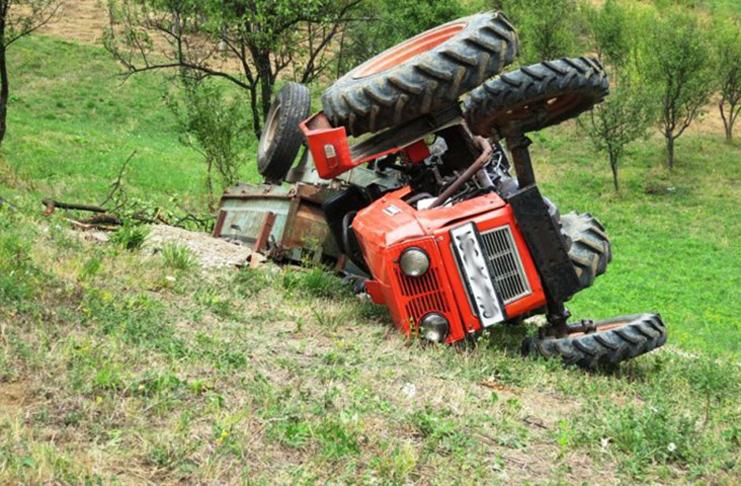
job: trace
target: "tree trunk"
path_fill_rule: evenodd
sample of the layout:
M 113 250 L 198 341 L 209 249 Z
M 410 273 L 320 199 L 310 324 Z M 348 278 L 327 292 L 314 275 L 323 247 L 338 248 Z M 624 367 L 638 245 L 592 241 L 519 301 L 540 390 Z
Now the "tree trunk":
M 250 106 L 252 114 L 253 131 L 258 139 L 260 138 L 262 126 L 262 120 L 260 114 L 260 108 L 258 105 L 258 96 L 257 92 L 258 88 L 256 84 L 250 82 L 251 86 L 249 90 L 250 100 Z
M 610 164 L 612 172 L 614 188 L 616 192 L 619 192 L 618 166 L 618 158 L 610 155 Z
M 6 60 L 5 31 L 5 22 L 3 18 L 0 22 L 0 146 L 2 143 L 6 134 L 7 118 L 7 106 L 9 99 L 9 83 Z
M 675 138 L 673 133 L 668 135 L 667 136 L 667 162 L 669 170 L 673 170 L 674 166 L 675 158 L 675 148 L 674 146 L 675 142 Z
M 731 141 L 732 137 L 732 129 L 730 119 L 727 119 L 725 113 L 724 109 L 725 99 L 721 98 L 718 105 L 719 106 L 719 110 L 724 127 L 726 141 Z
M 212 169 L 213 165 L 211 157 L 207 157 L 206 161 L 207 167 L 206 181 L 207 197 L 207 202 L 209 211 L 213 211 L 215 208 L 213 189 Z
M 263 118 L 266 116 L 269 110 L 271 101 L 273 84 L 274 82 L 272 72 L 270 57 L 269 53 L 258 51 L 253 54 L 260 83 L 260 106 Z

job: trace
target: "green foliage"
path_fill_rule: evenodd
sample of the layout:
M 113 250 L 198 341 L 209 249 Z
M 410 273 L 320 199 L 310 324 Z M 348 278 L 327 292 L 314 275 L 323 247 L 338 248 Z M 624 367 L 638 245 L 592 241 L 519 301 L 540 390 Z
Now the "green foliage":
M 356 15 L 357 20 L 348 25 L 347 34 L 343 36 L 337 71 L 338 76 L 378 54 L 384 50 L 424 31 L 465 15 L 465 8 L 459 0 L 429 0 L 425 2 L 414 0 L 379 0 L 372 2 L 361 2 L 359 11 Z
M 646 135 L 648 129 L 654 122 L 657 108 L 651 86 L 642 74 L 635 50 L 638 44 L 636 31 L 631 28 L 628 10 L 614 0 L 609 0 L 600 8 L 588 9 L 587 18 L 589 18 L 592 41 L 612 81 L 610 96 L 580 118 L 580 126 L 584 129 L 596 150 L 607 155 L 613 177 L 613 187 L 619 191 L 619 164 L 628 145 L 639 138 Z
M 573 56 L 579 49 L 579 34 L 582 25 L 579 15 L 579 3 L 575 0 L 492 0 L 493 7 L 502 10 L 510 19 L 517 28 L 521 43 L 520 64 L 526 65 L 567 56 Z
M 713 28 L 712 44 L 714 57 L 714 67 L 716 74 L 716 79 L 720 92 L 719 108 L 724 125 L 727 142 L 733 139 L 733 130 L 735 122 L 741 110 L 741 20 L 737 17 L 721 17 L 716 19 Z
M 224 87 L 212 80 L 201 80 L 185 73 L 180 78 L 181 89 L 178 97 L 168 97 L 168 104 L 179 122 L 179 139 L 184 145 L 193 149 L 202 156 L 206 167 L 206 187 L 209 198 L 213 205 L 215 188 L 219 194 L 223 189 L 237 182 L 241 168 L 246 164 L 249 145 L 249 138 L 244 135 L 250 129 L 246 110 L 248 103 L 244 97 L 236 93 L 227 98 Z M 213 175 L 214 171 L 218 177 L 219 187 L 213 188 Z
M 34 264 L 30 252 L 30 240 L 21 232 L 13 227 L 23 224 L 21 219 L 10 216 L 7 209 L 0 208 L 0 305 L 23 305 L 33 299 L 38 290 L 39 286 L 43 284 L 43 274 Z
M 357 432 L 353 429 L 352 424 L 348 424 L 341 420 L 333 419 L 326 419 L 317 427 L 316 436 L 322 449 L 321 454 L 329 460 L 339 460 L 349 456 L 358 454 L 360 451 L 360 446 Z
M 140 249 L 143 245 L 149 232 L 149 231 L 145 226 L 133 224 L 125 224 L 111 235 L 110 240 L 114 243 L 129 251 L 134 251 Z
M 306 84 L 319 77 L 333 62 L 334 49 L 329 48 L 360 4 L 359 0 L 266 0 L 234 1 L 210 0 L 195 2 L 191 0 L 109 0 L 110 24 L 104 35 L 105 48 L 131 73 L 157 70 L 185 72 L 198 79 L 212 77 L 226 80 L 247 93 L 252 117 L 252 129 L 257 136 L 261 132 L 262 118 L 268 111 L 274 85 L 281 74 Z M 229 69 L 223 59 L 228 56 L 236 60 L 240 70 Z
M 191 269 L 196 263 L 191 251 L 185 246 L 170 243 L 165 245 L 162 249 L 162 256 L 166 266 L 175 270 L 185 271 Z
M 654 84 L 660 103 L 660 129 L 666 140 L 667 156 L 667 164 L 670 169 L 674 167 L 675 157 L 675 141 L 698 116 L 707 102 L 715 87 L 707 33 L 696 12 L 689 11 L 679 8 L 672 8 L 658 17 L 653 19 L 649 25 L 650 33 L 645 55 L 646 64 L 644 68 Z
M 631 17 L 634 17 L 625 5 L 617 0 L 607 0 L 600 8 L 589 4 L 584 5 L 586 23 L 591 42 L 601 62 L 619 68 L 628 63 L 630 54 L 636 47 L 635 31 L 631 27 Z

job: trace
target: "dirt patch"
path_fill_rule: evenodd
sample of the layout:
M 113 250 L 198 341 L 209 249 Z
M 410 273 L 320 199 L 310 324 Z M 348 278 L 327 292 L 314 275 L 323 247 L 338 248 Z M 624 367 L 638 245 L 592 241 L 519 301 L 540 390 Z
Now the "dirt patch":
M 70 41 L 91 44 L 96 44 L 100 43 L 105 29 L 108 25 L 108 13 L 104 3 L 100 0 L 74 0 L 64 4 L 55 20 L 40 30 L 41 33 Z
M 150 227 L 150 232 L 144 245 L 144 250 L 153 254 L 161 252 L 168 245 L 179 245 L 185 247 L 190 251 L 201 267 L 208 268 L 240 266 L 265 262 L 265 257 L 255 252 L 248 247 L 212 237 L 205 233 L 195 232 L 167 225 L 155 225 Z
M 30 399 L 30 388 L 28 383 L 22 382 L 17 382 L 15 383 L 0 383 L 0 416 L 13 416 L 20 412 Z

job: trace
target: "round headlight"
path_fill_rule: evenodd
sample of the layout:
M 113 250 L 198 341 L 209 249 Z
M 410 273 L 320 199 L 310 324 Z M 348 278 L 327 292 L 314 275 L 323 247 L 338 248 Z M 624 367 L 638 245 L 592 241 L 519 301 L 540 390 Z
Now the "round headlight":
M 420 321 L 420 328 L 421 336 L 425 339 L 432 342 L 443 342 L 447 337 L 449 330 L 449 324 L 446 318 L 439 314 L 435 313 L 429 313 Z
M 402 272 L 406 275 L 412 277 L 418 277 L 424 275 L 430 267 L 430 260 L 427 254 L 420 248 L 413 247 L 406 250 L 402 253 L 399 262 Z

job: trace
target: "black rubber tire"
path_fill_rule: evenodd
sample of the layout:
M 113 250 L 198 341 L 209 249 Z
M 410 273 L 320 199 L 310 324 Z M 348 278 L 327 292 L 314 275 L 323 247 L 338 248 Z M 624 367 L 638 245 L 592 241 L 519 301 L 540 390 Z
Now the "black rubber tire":
M 322 98 L 324 112 L 334 126 L 345 126 L 351 135 L 357 136 L 369 132 L 376 132 L 457 104 L 460 95 L 469 91 L 500 71 L 515 59 L 518 49 L 518 41 L 515 29 L 501 12 L 488 12 L 465 17 L 432 29 L 385 51 L 347 73 L 326 90 Z M 466 26 L 444 42 L 407 60 L 381 71 L 365 75 L 364 71 L 390 54 L 393 50 L 418 40 L 431 32 L 466 21 Z
M 470 129 L 476 134 L 487 137 L 494 135 L 505 137 L 509 134 L 524 133 L 539 130 L 577 116 L 603 100 L 609 93 L 609 81 L 603 67 L 596 59 L 581 57 L 542 62 L 503 74 L 483 84 L 471 92 L 464 104 L 464 117 Z
M 595 278 L 605 272 L 608 264 L 612 259 L 611 243 L 602 224 L 589 213 L 577 213 L 573 211 L 560 217 L 561 229 L 567 241 L 569 257 L 576 271 L 582 289 L 591 286 L 594 282 Z
M 561 357 L 565 364 L 573 364 L 590 369 L 614 366 L 621 362 L 649 352 L 663 345 L 667 338 L 667 330 L 659 314 L 639 314 L 619 317 L 595 323 L 597 331 L 585 334 L 581 333 L 559 339 L 532 337 L 523 342 L 522 353 L 527 356 L 541 356 L 547 358 Z
M 298 125 L 308 117 L 311 107 L 310 91 L 307 87 L 298 83 L 288 82 L 283 86 L 274 99 L 269 110 L 258 147 L 258 169 L 268 182 L 279 183 L 283 181 L 291 168 L 304 141 L 304 137 Z

